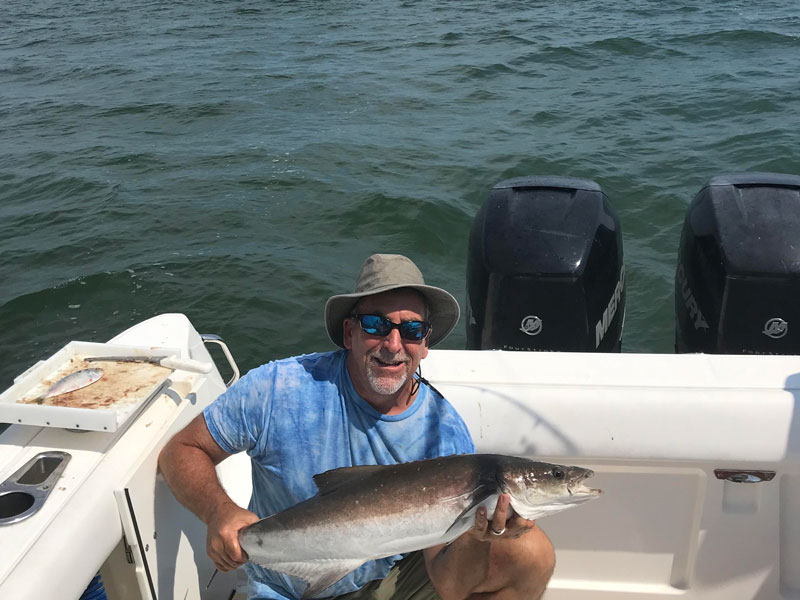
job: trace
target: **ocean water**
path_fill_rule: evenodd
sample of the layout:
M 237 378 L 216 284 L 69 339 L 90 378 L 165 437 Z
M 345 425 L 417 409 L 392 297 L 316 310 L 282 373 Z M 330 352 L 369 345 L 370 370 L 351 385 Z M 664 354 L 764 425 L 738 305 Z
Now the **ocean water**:
M 322 308 L 328 295 L 351 290 L 362 259 L 375 251 L 407 253 L 420 265 L 429 283 L 446 287 L 464 302 L 468 229 L 494 183 L 520 175 L 565 175 L 596 180 L 620 215 L 625 251 L 627 305 L 623 352 L 672 352 L 673 337 L 673 281 L 681 226 L 688 202 L 712 175 L 741 171 L 800 173 L 800 5 L 791 2 L 701 1 L 434 2 L 426 1 L 233 1 L 197 2 L 4 0 L 0 14 L 0 390 L 25 369 L 73 339 L 102 342 L 138 321 L 162 312 L 185 312 L 201 332 L 222 335 L 244 371 L 274 357 L 332 348 L 322 325 Z M 464 348 L 466 337 L 464 319 L 442 348 Z

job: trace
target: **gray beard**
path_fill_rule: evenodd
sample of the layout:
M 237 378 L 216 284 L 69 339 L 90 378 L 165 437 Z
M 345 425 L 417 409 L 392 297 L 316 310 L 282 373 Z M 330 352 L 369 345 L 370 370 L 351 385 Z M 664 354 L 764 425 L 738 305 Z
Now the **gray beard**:
M 392 395 L 399 391 L 406 382 L 408 377 L 407 373 L 402 374 L 400 377 L 395 378 L 391 378 L 374 373 L 371 365 L 367 370 L 367 379 L 372 389 L 377 393 L 383 395 Z

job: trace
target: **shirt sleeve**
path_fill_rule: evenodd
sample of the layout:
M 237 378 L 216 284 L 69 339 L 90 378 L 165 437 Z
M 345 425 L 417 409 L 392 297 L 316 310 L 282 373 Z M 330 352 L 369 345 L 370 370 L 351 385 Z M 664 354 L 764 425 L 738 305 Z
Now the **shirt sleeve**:
M 270 363 L 250 371 L 230 388 L 204 409 L 203 413 L 209 432 L 217 444 L 226 452 L 230 454 L 251 450 L 264 443 L 269 421 L 272 394 L 276 372 L 276 363 Z

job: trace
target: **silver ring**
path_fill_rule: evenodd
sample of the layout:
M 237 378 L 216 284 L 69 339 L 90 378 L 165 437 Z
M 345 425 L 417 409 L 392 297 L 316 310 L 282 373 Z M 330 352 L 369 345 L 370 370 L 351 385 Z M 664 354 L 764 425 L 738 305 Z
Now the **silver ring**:
M 490 527 L 490 532 L 492 535 L 499 536 L 503 535 L 505 532 L 505 528 L 502 529 L 498 531 Z

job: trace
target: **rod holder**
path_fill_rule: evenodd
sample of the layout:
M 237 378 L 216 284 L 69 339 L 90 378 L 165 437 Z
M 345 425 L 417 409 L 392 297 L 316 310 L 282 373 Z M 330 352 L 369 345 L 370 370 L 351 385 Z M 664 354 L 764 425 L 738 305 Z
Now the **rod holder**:
M 36 455 L 0 484 L 0 526 L 14 524 L 30 517 L 40 510 L 54 487 L 56 482 L 61 476 L 67 464 L 71 458 L 71 454 L 61 451 L 47 451 Z

